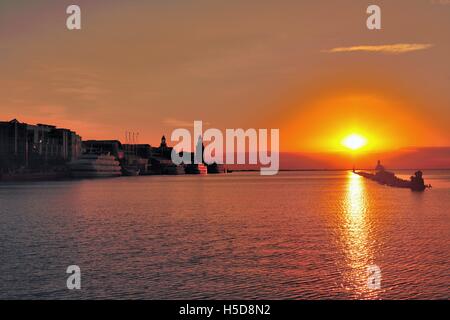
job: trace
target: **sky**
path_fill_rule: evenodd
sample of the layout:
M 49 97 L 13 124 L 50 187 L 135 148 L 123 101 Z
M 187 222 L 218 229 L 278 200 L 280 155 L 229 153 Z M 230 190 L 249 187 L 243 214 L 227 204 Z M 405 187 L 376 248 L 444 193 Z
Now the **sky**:
M 194 120 L 201 120 L 211 128 L 280 128 L 280 151 L 310 155 L 346 152 L 340 142 L 347 134 L 358 133 L 367 138 L 366 153 L 399 152 L 403 150 L 434 150 L 442 167 L 450 145 L 450 0 L 414 0 L 378 1 L 344 0 L 340 1 L 258 0 L 221 1 L 209 0 L 120 1 L 110 0 L 74 0 L 0 1 L 0 120 L 17 119 L 24 122 L 53 124 L 75 130 L 85 139 L 125 139 L 125 131 L 139 132 L 139 142 L 157 145 L 162 134 L 169 136 L 173 129 L 192 126 Z M 82 30 L 70 31 L 66 29 L 66 9 L 71 3 L 81 6 Z M 367 6 L 376 3 L 381 8 L 382 30 L 367 30 Z

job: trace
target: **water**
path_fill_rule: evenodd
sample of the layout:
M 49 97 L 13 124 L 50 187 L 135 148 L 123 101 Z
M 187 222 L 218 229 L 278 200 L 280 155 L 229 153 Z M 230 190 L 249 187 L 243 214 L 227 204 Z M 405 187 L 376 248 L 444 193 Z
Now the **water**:
M 450 171 L 425 171 L 426 182 L 433 184 L 434 188 L 421 193 L 381 186 L 349 172 L 303 172 L 281 173 L 277 176 L 263 177 L 255 173 L 237 173 L 215 176 L 162 176 L 36 183 L 0 184 L 0 299 L 13 298 L 50 299 L 54 298 L 77 299 L 105 298 L 120 299 L 321 299 L 325 298 L 392 299 L 450 299 L 450 267 Z M 66 267 L 73 264 L 81 266 L 82 290 L 69 291 L 66 287 Z M 370 264 L 381 268 L 381 287 L 378 291 L 367 286 L 367 268 Z

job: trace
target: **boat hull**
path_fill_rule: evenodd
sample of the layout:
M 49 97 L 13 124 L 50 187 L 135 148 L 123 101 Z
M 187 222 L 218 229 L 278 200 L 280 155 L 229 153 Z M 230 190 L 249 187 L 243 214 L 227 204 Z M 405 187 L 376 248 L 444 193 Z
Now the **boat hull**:
M 404 180 L 399 178 L 390 172 L 385 172 L 374 174 L 366 172 L 359 171 L 354 173 L 383 185 L 386 185 L 391 187 L 402 188 L 407 188 L 413 191 L 420 191 L 418 192 L 424 191 L 427 187 L 422 181 L 421 183 L 410 181 Z
M 71 176 L 75 178 L 97 178 L 116 177 L 122 175 L 122 169 L 119 163 L 115 158 L 115 157 L 108 154 L 91 154 L 84 154 L 81 158 L 70 163 L 69 166 L 71 172 Z
M 72 173 L 72 177 L 75 178 L 99 178 L 118 177 L 122 175 L 123 174 L 119 171 L 120 172 L 113 171 L 115 172 L 97 171 L 98 172 L 90 171 L 73 171 Z

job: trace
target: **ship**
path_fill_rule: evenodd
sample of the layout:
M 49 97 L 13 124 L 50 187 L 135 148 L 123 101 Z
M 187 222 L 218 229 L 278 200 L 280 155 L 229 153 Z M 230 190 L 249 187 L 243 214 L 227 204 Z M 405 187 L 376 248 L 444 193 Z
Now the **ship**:
M 226 173 L 226 168 L 223 164 L 219 164 L 215 162 L 214 163 L 208 164 L 207 165 L 207 170 L 208 174 L 213 174 Z
M 129 165 L 123 165 L 122 168 L 122 174 L 125 176 L 139 176 L 140 172 L 140 170 L 137 166 Z
M 177 165 L 173 164 L 166 167 L 164 173 L 168 175 L 181 175 L 185 174 L 185 169 L 183 165 Z
M 80 158 L 69 163 L 69 166 L 72 177 L 77 178 L 95 178 L 116 177 L 122 175 L 122 169 L 119 162 L 116 158 L 109 153 L 91 152 L 83 154 Z
M 206 175 L 208 174 L 208 170 L 206 165 L 202 163 L 198 164 L 187 164 L 185 168 L 186 175 L 187 174 L 195 174 Z
M 208 168 L 206 164 L 204 162 L 203 157 L 205 148 L 202 141 L 202 137 L 200 136 L 199 135 L 198 140 L 196 147 L 196 151 L 197 150 L 201 149 L 201 156 L 199 161 L 197 161 L 195 153 L 191 153 L 191 163 L 187 164 L 185 164 L 185 173 L 188 174 L 194 174 L 207 175 L 208 173 Z M 200 162 L 201 163 L 196 163 L 196 162 Z
M 377 182 L 383 185 L 400 188 L 408 188 L 414 191 L 423 191 L 427 188 L 431 188 L 431 185 L 426 185 L 423 178 L 423 174 L 420 170 L 415 172 L 414 176 L 410 176 L 410 180 L 405 180 L 398 177 L 393 172 L 387 171 L 379 159 L 377 165 L 375 169 L 375 174 L 367 172 L 361 171 L 356 171 L 354 167 L 353 172 L 359 175 L 363 177 Z

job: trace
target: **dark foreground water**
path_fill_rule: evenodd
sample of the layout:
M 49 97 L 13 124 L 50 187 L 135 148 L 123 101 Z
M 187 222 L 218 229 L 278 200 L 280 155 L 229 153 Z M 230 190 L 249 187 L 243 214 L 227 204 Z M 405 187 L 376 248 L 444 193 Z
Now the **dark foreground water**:
M 422 193 L 385 187 L 348 172 L 318 172 L 282 173 L 273 177 L 263 177 L 255 173 L 214 176 L 134 177 L 117 179 L 15 184 L 0 184 L 0 298 L 39 299 L 59 298 L 80 299 L 94 298 L 133 299 L 254 299 L 387 298 L 391 299 L 420 298 L 450 298 L 450 171 L 428 171 L 424 177 L 435 187 Z M 66 287 L 66 267 L 77 264 L 81 269 L 81 291 L 69 291 Z M 367 268 L 370 264 L 381 268 L 382 281 L 380 290 L 370 289 L 367 284 Z

